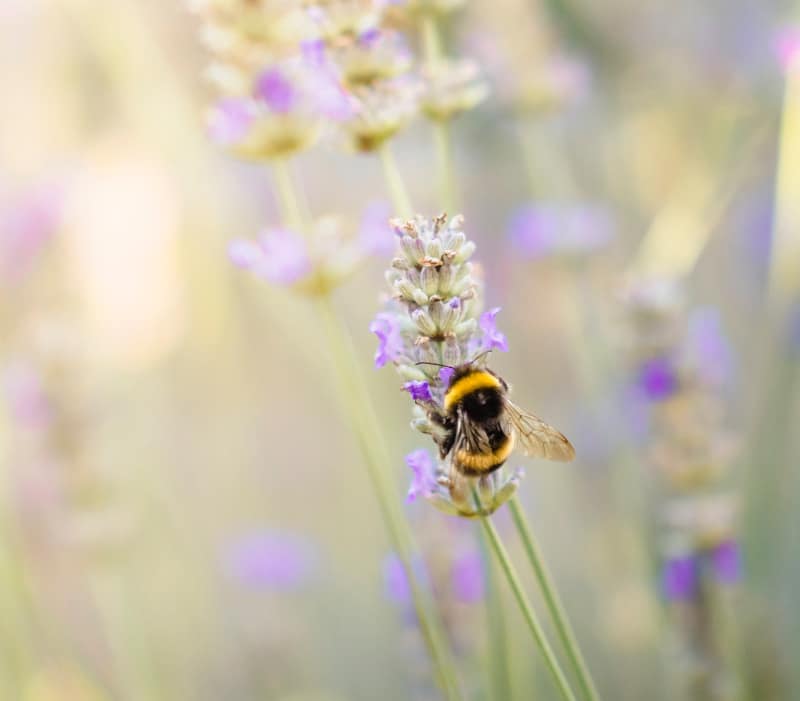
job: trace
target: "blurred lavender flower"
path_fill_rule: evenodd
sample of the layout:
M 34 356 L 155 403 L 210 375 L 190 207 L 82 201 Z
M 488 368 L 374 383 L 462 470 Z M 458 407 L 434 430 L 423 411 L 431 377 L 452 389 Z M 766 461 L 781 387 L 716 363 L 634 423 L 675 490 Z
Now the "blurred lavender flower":
M 422 112 L 429 118 L 436 121 L 448 121 L 472 109 L 485 100 L 489 93 L 488 85 L 475 62 L 468 59 L 453 59 L 449 60 L 440 60 L 423 68 L 421 75 L 423 81 L 420 105 Z
M 435 468 L 434 463 L 428 451 L 424 449 L 418 449 L 407 455 L 405 459 L 408 466 L 413 472 L 413 479 L 408 491 L 406 501 L 411 502 L 415 500 L 421 495 L 427 497 L 434 490 L 435 484 Z
M 484 598 L 485 574 L 483 568 L 483 561 L 479 551 L 471 550 L 460 555 L 453 563 L 451 577 L 454 596 L 463 603 L 474 603 Z
M 388 202 L 382 201 L 372 201 L 366 205 L 362 217 L 358 237 L 358 243 L 368 255 L 387 256 L 394 252 L 395 238 L 389 223 L 391 216 L 391 208 Z
M 647 360 L 640 368 L 637 380 L 637 385 L 644 397 L 651 401 L 662 401 L 670 397 L 677 391 L 679 382 L 674 362 L 668 357 L 663 356 Z
M 36 187 L 16 198 L 0 204 L 0 281 L 15 283 L 24 278 L 54 235 L 61 221 L 63 205 L 63 191 L 58 187 L 50 184 Z
M 548 257 L 578 257 L 590 254 L 606 246 L 612 240 L 613 230 L 610 215 L 606 209 L 598 205 L 582 204 L 571 204 L 537 203 L 521 207 L 512 217 L 509 227 L 509 235 L 513 246 L 525 256 L 531 259 L 540 259 Z
M 480 284 L 469 261 L 476 244 L 467 240 L 462 230 L 463 217 L 458 216 L 448 221 L 444 215 L 431 220 L 420 217 L 404 222 L 396 219 L 392 222 L 399 244 L 399 252 L 386 276 L 395 296 L 385 311 L 378 314 L 369 329 L 379 338 L 376 367 L 393 362 L 415 402 L 413 427 L 423 433 L 434 435 L 443 429 L 430 421 L 426 407 L 442 405 L 449 376 L 440 367 L 423 363 L 444 364 L 452 367 L 474 360 L 476 354 L 491 349 L 508 350 L 506 337 L 497 329 L 495 320 L 500 308 L 480 314 Z M 422 495 L 445 513 L 469 517 L 477 517 L 494 511 L 514 493 L 522 476 L 521 470 L 508 475 L 502 467 L 485 477 L 471 478 L 448 471 L 443 463 L 435 471 L 426 451 L 416 451 L 407 459 L 415 474 L 409 493 L 410 500 Z M 473 487 L 477 488 L 482 506 L 479 511 L 473 499 Z
M 53 407 L 47 394 L 40 374 L 32 367 L 23 363 L 11 363 L 4 372 L 3 381 L 6 399 L 9 409 L 10 415 L 19 427 L 37 430 L 45 429 L 51 424 L 53 417 Z
M 293 232 L 281 229 L 272 229 L 262 233 L 257 242 L 238 240 L 232 242 L 229 247 L 229 254 L 233 263 L 239 267 L 251 270 L 257 275 L 274 284 L 289 286 L 310 275 L 312 271 L 312 264 L 303 238 Z
M 383 574 L 384 586 L 387 598 L 394 603 L 402 605 L 409 605 L 411 601 L 411 590 L 409 581 L 400 558 L 396 553 L 391 553 L 384 558 L 383 569 Z
M 662 586 L 664 595 L 668 601 L 680 601 L 690 599 L 694 596 L 697 586 L 697 567 L 694 557 L 685 554 L 668 558 L 664 564 L 662 574 Z
M 710 307 L 694 309 L 688 316 L 688 327 L 685 356 L 685 362 L 694 372 L 699 380 L 709 387 L 721 389 L 729 385 L 733 377 L 734 367 L 733 349 L 723 331 L 719 311 Z
M 732 538 L 721 543 L 714 548 L 711 553 L 711 559 L 715 576 L 718 582 L 722 584 L 731 585 L 735 584 L 741 579 L 741 554 L 739 544 Z
M 229 576 L 251 588 L 284 591 L 294 590 L 307 583 L 313 576 L 318 566 L 319 557 L 316 546 L 308 539 L 298 535 L 264 530 L 231 543 L 227 548 L 224 557 L 225 568 Z
M 778 32 L 774 40 L 774 47 L 779 61 L 783 69 L 787 72 L 794 67 L 800 62 L 800 26 L 786 26 Z

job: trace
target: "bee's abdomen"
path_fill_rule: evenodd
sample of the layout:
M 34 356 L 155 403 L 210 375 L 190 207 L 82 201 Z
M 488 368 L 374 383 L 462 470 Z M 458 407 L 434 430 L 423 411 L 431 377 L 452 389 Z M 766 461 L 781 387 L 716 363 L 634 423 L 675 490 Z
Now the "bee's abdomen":
M 488 474 L 501 467 L 508 458 L 514 447 L 514 437 L 499 432 L 491 436 L 490 442 L 491 450 L 487 452 L 472 452 L 461 448 L 453 457 L 454 465 L 459 472 L 469 476 L 480 476 Z

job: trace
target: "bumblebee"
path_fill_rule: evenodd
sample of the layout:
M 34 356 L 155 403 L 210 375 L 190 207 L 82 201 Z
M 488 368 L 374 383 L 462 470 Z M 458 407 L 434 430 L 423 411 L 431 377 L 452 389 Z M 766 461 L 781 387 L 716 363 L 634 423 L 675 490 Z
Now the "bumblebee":
M 526 455 L 560 461 L 571 461 L 575 455 L 574 448 L 564 435 L 537 417 L 523 410 L 509 400 L 509 385 L 496 373 L 473 361 L 454 368 L 444 395 L 443 410 L 429 410 L 429 419 L 441 428 L 434 436 L 442 460 L 448 458 L 453 470 L 468 477 L 480 477 L 492 473 L 504 464 L 516 446 Z

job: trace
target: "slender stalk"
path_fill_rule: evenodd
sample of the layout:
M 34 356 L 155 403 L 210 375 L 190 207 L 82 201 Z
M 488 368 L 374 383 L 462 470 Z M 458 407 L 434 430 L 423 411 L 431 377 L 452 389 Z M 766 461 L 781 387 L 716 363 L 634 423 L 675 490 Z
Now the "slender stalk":
M 599 701 L 600 697 L 582 654 L 549 570 L 545 563 L 538 544 L 534 537 L 517 497 L 515 496 L 509 502 L 512 517 L 537 580 L 560 639 L 567 653 L 578 679 L 583 695 L 591 701 Z
M 577 701 L 568 681 L 552 648 L 547 641 L 541 625 L 523 589 L 516 571 L 493 523 L 490 518 L 486 517 L 481 519 L 485 532 L 512 590 L 535 641 L 539 647 L 562 698 L 568 701 Z
M 457 205 L 451 137 L 450 121 L 435 121 L 434 126 L 434 136 L 436 144 L 437 165 L 440 199 L 446 212 L 455 213 Z
M 493 567 L 491 556 L 491 544 L 485 532 L 481 532 L 480 537 L 481 553 L 483 565 L 488 637 L 489 685 L 488 699 L 500 699 L 509 701 L 512 697 L 509 666 L 510 656 L 508 652 L 507 635 L 502 597 Z
M 413 210 L 408 192 L 388 141 L 380 147 L 379 152 L 383 168 L 385 180 L 395 210 L 398 215 L 405 218 L 410 218 L 413 214 Z
M 447 699 L 456 701 L 462 697 L 457 675 L 444 632 L 437 616 L 432 598 L 420 584 L 412 566 L 416 549 L 411 531 L 400 509 L 393 485 L 386 475 L 385 469 L 391 462 L 367 385 L 355 360 L 356 354 L 350 337 L 343 323 L 335 311 L 330 291 L 317 297 L 317 310 L 324 327 L 339 389 L 337 393 L 343 404 L 346 418 L 353 430 L 365 459 L 365 464 L 391 541 L 400 559 L 409 583 L 420 630 L 430 654 L 441 687 Z M 299 199 L 286 164 L 282 162 L 282 167 L 276 167 L 276 181 L 280 183 L 278 191 L 288 223 L 296 215 L 298 230 L 305 230 L 310 223 L 303 218 L 302 210 L 297 206 Z M 402 190 L 403 183 L 395 166 L 396 175 Z M 410 216 L 411 209 L 409 204 L 407 209 L 402 215 Z
M 355 356 L 351 341 L 335 313 L 330 297 L 325 295 L 318 302 L 319 312 L 325 326 L 334 366 L 337 370 L 340 387 L 339 394 L 345 406 L 347 417 L 358 439 L 373 487 L 391 539 L 400 558 L 412 591 L 412 597 L 420 628 L 436 668 L 443 691 L 448 699 L 460 699 L 461 695 L 455 670 L 440 623 L 434 612 L 433 602 L 419 583 L 411 565 L 414 551 L 413 537 L 398 507 L 396 495 L 382 468 L 390 463 L 385 444 L 377 438 L 382 434 L 369 392 L 354 360 Z
M 422 20 L 422 34 L 424 55 L 426 64 L 431 65 L 442 59 L 443 49 L 436 18 L 430 14 L 426 14 Z
M 274 161 L 273 166 L 273 170 L 278 197 L 282 212 L 282 218 L 287 225 L 298 231 L 302 229 L 304 220 L 300 204 L 300 200 L 295 189 L 287 161 L 280 159 Z
M 776 178 L 776 193 L 774 207 L 774 221 L 769 283 L 769 300 L 775 310 L 786 306 L 797 294 L 800 289 L 800 168 L 797 163 L 800 158 L 800 61 L 796 61 L 786 69 L 785 91 L 781 121 Z

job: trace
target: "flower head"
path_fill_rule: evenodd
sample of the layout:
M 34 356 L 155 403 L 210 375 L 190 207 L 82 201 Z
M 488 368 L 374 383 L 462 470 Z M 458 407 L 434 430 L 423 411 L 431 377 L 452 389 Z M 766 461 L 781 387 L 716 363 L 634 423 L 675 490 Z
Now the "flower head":
M 284 229 L 271 229 L 262 233 L 257 242 L 237 240 L 229 246 L 229 256 L 236 266 L 252 270 L 258 276 L 278 285 L 293 285 L 310 274 L 312 270 L 312 263 L 304 241 L 298 234 Z
M 673 395 L 678 388 L 679 381 L 675 365 L 672 359 L 662 356 L 649 359 L 639 368 L 638 386 L 645 397 L 652 401 L 662 401 Z
M 484 596 L 485 578 L 482 559 L 479 550 L 470 550 L 460 555 L 453 563 L 451 573 L 451 579 L 454 596 L 460 601 L 467 603 L 472 603 L 482 600 Z
M 369 328 L 380 337 L 375 365 L 382 366 L 391 361 L 406 382 L 404 386 L 415 402 L 413 426 L 441 443 L 445 429 L 433 419 L 441 411 L 444 395 L 456 366 L 476 360 L 476 355 L 491 349 L 508 350 L 507 339 L 495 326 L 499 307 L 481 314 L 479 293 L 481 284 L 470 261 L 476 247 L 462 232 L 463 219 L 459 216 L 449 220 L 443 215 L 433 219 L 416 218 L 411 221 L 392 221 L 399 249 L 386 276 L 394 298 Z M 444 513 L 475 518 L 493 512 L 514 493 L 522 476 L 521 469 L 508 474 L 501 468 L 481 478 L 467 477 L 451 470 L 444 464 L 435 465 L 426 451 L 415 451 L 406 460 L 415 472 L 409 495 L 411 501 L 421 494 Z
M 576 204 L 570 205 L 545 203 L 527 205 L 519 209 L 512 218 L 509 227 L 509 233 L 512 243 L 519 252 L 533 260 L 548 257 L 576 258 L 599 250 L 607 245 L 612 239 L 611 219 L 604 207 L 588 204 Z
M 315 546 L 307 539 L 298 535 L 267 531 L 263 531 L 248 536 L 232 543 L 226 549 L 224 558 L 227 571 L 231 577 L 252 588 L 282 591 L 289 591 L 297 588 L 310 580 L 317 566 L 318 557 Z
M 664 596 L 670 601 L 680 601 L 690 599 L 694 596 L 697 588 L 697 563 L 692 555 L 679 555 L 667 559 L 662 569 L 662 585 Z

